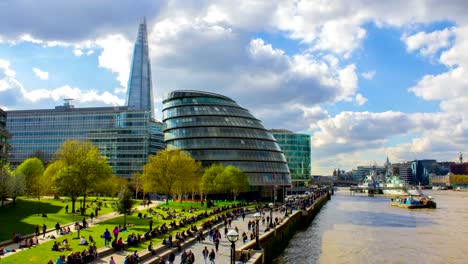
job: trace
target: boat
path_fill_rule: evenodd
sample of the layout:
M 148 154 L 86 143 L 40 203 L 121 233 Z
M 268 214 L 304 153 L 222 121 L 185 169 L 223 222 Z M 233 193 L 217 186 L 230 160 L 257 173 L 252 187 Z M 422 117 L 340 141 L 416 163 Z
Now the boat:
M 416 199 L 412 196 L 408 196 L 410 197 L 400 197 L 392 198 L 391 201 L 391 206 L 392 206 L 409 209 L 424 209 L 422 208 L 430 209 L 434 209 L 436 208 L 436 204 L 432 199 L 430 196 L 426 197 L 422 197 L 418 199 Z
M 386 181 L 383 187 L 383 194 L 390 195 L 406 195 L 408 194 L 406 190 L 408 187 L 404 180 L 400 180 L 399 176 L 393 175 L 389 175 L 386 177 Z

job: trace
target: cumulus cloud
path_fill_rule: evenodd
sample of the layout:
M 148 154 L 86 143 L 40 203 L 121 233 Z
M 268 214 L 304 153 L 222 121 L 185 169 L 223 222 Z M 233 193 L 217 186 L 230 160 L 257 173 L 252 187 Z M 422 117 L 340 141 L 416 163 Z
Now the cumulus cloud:
M 413 51 L 417 50 L 424 56 L 430 56 L 434 55 L 437 51 L 450 45 L 450 41 L 453 36 L 453 28 L 446 28 L 442 30 L 437 30 L 429 33 L 423 32 L 419 32 L 413 35 L 408 36 L 406 35 L 402 36 L 402 41 L 404 41 L 407 47 L 407 51 Z
M 364 79 L 368 80 L 372 80 L 375 76 L 376 75 L 376 71 L 367 71 L 369 72 L 365 72 L 361 73 L 361 75 Z
M 48 80 L 49 76 L 49 73 L 45 71 L 43 71 L 38 68 L 34 67 L 33 70 L 33 71 L 36 76 L 37 77 L 42 80 Z
M 361 106 L 365 104 L 368 100 L 368 99 L 363 96 L 363 95 L 359 93 L 357 94 L 356 95 L 355 100 L 358 105 Z

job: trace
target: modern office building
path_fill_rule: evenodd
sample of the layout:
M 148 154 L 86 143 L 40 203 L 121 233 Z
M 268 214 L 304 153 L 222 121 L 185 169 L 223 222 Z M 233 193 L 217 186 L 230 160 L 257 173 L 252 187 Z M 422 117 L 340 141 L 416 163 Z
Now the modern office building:
M 294 133 L 291 131 L 283 129 L 272 129 L 271 131 L 287 160 L 293 187 L 307 187 L 311 180 L 311 140 L 310 135 L 304 134 Z
M 400 179 L 405 181 L 405 182 L 410 184 L 414 184 L 415 182 L 413 178 L 412 166 L 412 162 L 403 162 L 401 163 L 393 163 L 390 167 L 390 169 L 393 175 L 397 175 Z
M 200 160 L 205 167 L 218 162 L 223 165 L 233 165 L 245 172 L 248 176 L 250 185 L 264 191 L 261 196 L 267 196 L 272 189 L 280 189 L 291 184 L 291 177 L 286 159 L 271 132 L 264 128 L 260 120 L 256 119 L 248 110 L 238 105 L 234 100 L 222 95 L 200 91 L 181 90 L 169 93 L 163 101 L 163 122 L 164 139 L 168 149 L 174 148 L 186 150 L 195 160 Z
M 435 160 L 429 160 L 425 159 L 427 160 L 416 160 L 411 163 L 412 173 L 413 183 L 417 185 L 419 184 L 424 185 L 429 185 L 429 175 L 437 172 L 437 161 Z
M 16 166 L 29 157 L 36 156 L 49 163 L 60 146 L 65 140 L 89 140 L 99 148 L 100 153 L 108 157 L 108 161 L 113 168 L 115 175 L 123 177 L 131 177 L 133 173 L 140 171 L 150 155 L 165 147 L 163 139 L 162 123 L 154 120 L 154 108 L 152 104 L 152 89 L 145 21 L 140 25 L 135 46 L 127 98 L 128 106 L 109 107 L 75 108 L 68 99 L 63 106 L 58 106 L 53 109 L 8 111 L 7 129 L 12 133 L 10 162 Z
M 7 117 L 7 113 L 1 109 L 0 110 L 0 164 L 7 162 L 8 154 L 8 150 L 9 146 L 7 141 L 11 138 L 11 135 L 7 132 L 6 127 Z

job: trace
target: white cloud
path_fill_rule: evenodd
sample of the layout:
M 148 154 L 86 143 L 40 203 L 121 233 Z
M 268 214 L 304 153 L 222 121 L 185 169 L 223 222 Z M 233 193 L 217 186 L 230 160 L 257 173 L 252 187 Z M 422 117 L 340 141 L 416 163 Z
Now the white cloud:
M 0 69 L 2 69 L 4 73 L 4 75 L 12 77 L 15 77 L 16 73 L 16 72 L 11 69 L 10 66 L 10 61 L 2 59 L 0 59 Z
M 406 35 L 402 36 L 402 41 L 404 41 L 407 46 L 407 51 L 413 51 L 418 50 L 424 56 L 432 56 L 440 49 L 448 47 L 450 44 L 450 40 L 453 36 L 453 28 L 446 28 L 442 30 L 437 30 L 429 33 L 423 32 L 419 32 L 413 35 L 408 36 Z
M 369 72 L 365 72 L 361 73 L 361 75 L 364 79 L 368 80 L 372 80 L 375 76 L 376 75 L 376 71 L 367 71 Z
M 36 76 L 37 77 L 42 80 L 48 80 L 49 76 L 49 73 L 45 71 L 43 71 L 38 68 L 34 67 L 33 70 L 33 71 Z
M 73 50 L 74 55 L 78 57 L 82 56 L 84 53 L 81 49 L 76 48 L 76 49 Z
M 364 104 L 369 100 L 362 95 L 363 94 L 358 93 L 357 95 L 356 93 L 355 99 L 356 103 L 360 106 L 364 105 Z

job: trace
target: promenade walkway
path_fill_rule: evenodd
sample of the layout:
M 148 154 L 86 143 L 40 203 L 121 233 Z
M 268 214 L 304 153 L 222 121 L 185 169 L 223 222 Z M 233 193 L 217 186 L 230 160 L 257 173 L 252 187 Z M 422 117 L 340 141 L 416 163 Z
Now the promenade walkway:
M 248 238 L 246 242 L 250 242 L 250 234 L 256 230 L 248 230 L 248 222 L 253 221 L 254 223 L 253 213 L 245 215 L 245 220 L 243 221 L 241 216 L 239 216 L 231 222 L 231 228 L 227 229 L 233 229 L 237 227 L 239 231 L 239 239 L 236 243 L 236 248 L 241 246 L 243 243 L 241 235 L 244 231 L 247 234 Z M 215 263 L 229 263 L 230 259 L 230 248 L 231 244 L 224 235 L 224 227 L 222 224 L 219 230 L 221 234 L 221 238 L 219 246 L 219 250 L 216 254 Z M 214 243 L 205 235 L 205 240 L 200 243 L 195 243 L 185 248 L 188 253 L 190 249 L 195 254 L 195 263 L 204 263 L 202 252 L 206 245 L 209 251 L 212 249 L 216 249 Z M 128 255 L 133 253 L 133 251 L 126 251 L 124 250 L 110 255 L 102 256 L 93 263 L 109 263 L 111 255 L 114 259 L 117 264 L 124 263 L 125 257 Z M 264 232 L 268 224 L 266 220 L 267 216 L 271 216 L 268 210 L 264 212 L 265 222 L 259 221 L 259 235 L 261 236 Z M 273 212 L 273 219 L 278 216 L 278 219 L 284 218 L 284 213 Z M 177 252 L 175 263 L 181 263 L 181 254 Z M 156 258 L 149 258 L 141 263 L 152 263 Z
M 90 218 L 86 219 L 89 227 L 92 227 L 100 223 L 123 215 L 116 212 L 111 212 L 113 213 L 109 213 L 102 215 L 97 216 L 99 217 L 94 217 L 92 223 Z M 47 230 L 44 238 L 42 232 L 38 237 L 40 244 L 53 240 L 52 235 L 57 239 L 63 235 L 57 235 L 55 228 L 52 228 Z M 27 248 L 19 249 L 19 243 L 14 242 L 10 243 L 4 243 L 7 241 L 4 241 L 2 247 L 16 250 L 16 252 L 10 252 L 0 257 L 0 258 L 5 258 L 12 255 L 22 251 L 29 249 Z M 154 207 L 163 202 L 160 201 L 153 201 L 150 205 L 145 206 L 141 205 L 135 208 L 139 211 L 150 208 L 150 207 Z M 62 224 L 61 227 L 69 226 L 73 232 L 77 232 L 74 229 L 74 225 L 76 222 L 66 224 Z M 81 221 L 78 222 L 81 224 Z M 99 248 L 98 251 L 99 253 Z

